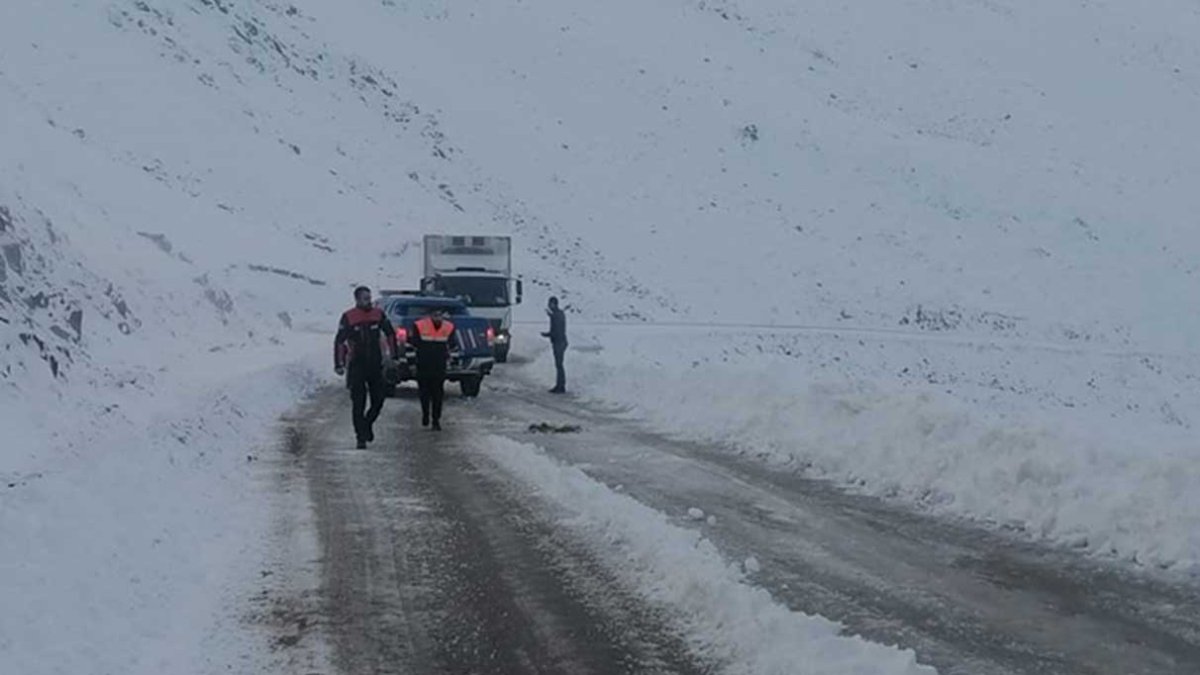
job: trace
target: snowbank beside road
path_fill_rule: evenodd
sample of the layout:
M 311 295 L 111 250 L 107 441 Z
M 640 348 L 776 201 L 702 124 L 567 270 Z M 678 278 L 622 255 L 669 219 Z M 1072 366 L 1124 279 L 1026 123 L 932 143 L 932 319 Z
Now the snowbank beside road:
M 630 413 L 672 433 L 719 442 L 787 469 L 801 469 L 869 493 L 896 499 L 940 513 L 973 518 L 1027 531 L 1031 536 L 1186 573 L 1200 571 L 1200 447 L 1194 442 L 1188 411 L 1200 408 L 1200 392 L 1191 386 L 1200 370 L 1194 358 L 1089 351 L 1069 347 L 1001 345 L 984 340 L 934 341 L 923 335 L 868 336 L 845 332 L 708 331 L 643 327 L 576 327 L 578 346 L 567 359 L 572 387 L 586 397 L 627 406 Z M 533 367 L 553 372 L 543 355 Z M 590 349 L 581 335 L 594 335 Z
M 767 592 L 749 585 L 737 567 L 726 562 L 714 545 L 698 533 L 672 525 L 664 515 L 606 487 L 579 470 L 551 459 L 535 447 L 500 437 L 486 438 L 486 454 L 538 496 L 570 514 L 563 523 L 586 541 L 634 586 L 634 590 L 672 615 L 699 656 L 728 666 L 728 672 L 749 675 L 789 675 L 798 671 L 828 675 L 843 674 L 934 673 L 934 669 L 917 665 L 913 653 L 841 635 L 838 623 L 793 612 L 775 603 Z
M 276 488 L 265 465 L 280 414 L 320 383 L 317 358 L 295 361 L 295 351 L 281 348 L 270 362 L 262 353 L 202 361 L 208 369 L 202 385 L 194 385 L 195 372 L 175 373 L 159 378 L 157 393 L 76 390 L 58 402 L 56 420 L 65 427 L 61 440 L 76 445 L 40 471 L 9 477 L 0 487 L 0 618 L 0 655 L 5 671 L 26 674 L 119 672 L 126 674 L 267 672 L 271 665 L 266 635 L 246 628 L 253 599 L 268 582 L 260 575 L 270 559 L 272 513 L 263 492 Z M 5 401 L 5 449 L 46 443 L 34 415 L 20 415 L 21 401 Z M 108 406 L 92 407 L 94 398 Z

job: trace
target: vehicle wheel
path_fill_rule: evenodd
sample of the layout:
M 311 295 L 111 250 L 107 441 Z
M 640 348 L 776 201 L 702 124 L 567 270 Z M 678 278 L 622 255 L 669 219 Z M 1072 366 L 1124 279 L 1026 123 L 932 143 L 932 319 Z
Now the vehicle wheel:
M 509 354 L 509 350 L 507 347 L 503 349 L 497 349 L 495 352 L 495 361 L 498 363 L 507 363 Z
M 461 391 L 463 396 L 469 398 L 477 397 L 480 394 L 482 378 L 478 377 L 473 377 L 469 378 L 464 378 L 460 383 Z
M 395 398 L 396 394 L 397 388 L 395 384 L 385 384 L 383 391 L 384 398 Z

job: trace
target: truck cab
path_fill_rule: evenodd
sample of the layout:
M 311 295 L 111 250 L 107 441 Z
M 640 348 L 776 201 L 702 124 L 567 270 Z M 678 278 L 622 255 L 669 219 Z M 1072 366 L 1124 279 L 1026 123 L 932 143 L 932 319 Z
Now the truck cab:
M 513 307 L 521 302 L 523 293 L 522 281 L 512 277 L 511 238 L 507 236 L 441 235 L 427 235 L 424 239 L 425 266 L 421 289 L 428 294 L 460 299 L 470 309 L 472 316 L 486 318 L 495 332 L 495 361 L 502 363 L 507 361 L 512 339 Z

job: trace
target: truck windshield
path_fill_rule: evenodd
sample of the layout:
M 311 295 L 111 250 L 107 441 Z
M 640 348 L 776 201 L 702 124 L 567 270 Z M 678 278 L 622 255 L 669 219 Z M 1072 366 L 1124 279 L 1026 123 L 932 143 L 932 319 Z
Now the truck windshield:
M 434 288 L 447 296 L 461 298 L 467 306 L 484 307 L 502 307 L 510 305 L 507 279 L 491 277 L 438 277 L 434 283 Z

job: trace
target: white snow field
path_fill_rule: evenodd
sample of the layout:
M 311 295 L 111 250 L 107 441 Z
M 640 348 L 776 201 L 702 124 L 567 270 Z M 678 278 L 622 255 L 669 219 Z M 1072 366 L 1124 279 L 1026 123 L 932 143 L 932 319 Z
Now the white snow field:
M 328 332 L 354 284 L 413 286 L 424 232 L 512 233 L 528 293 L 520 317 L 534 322 L 547 295 L 560 294 L 571 309 L 571 386 L 583 395 L 616 402 L 664 429 L 705 438 L 934 511 L 1023 528 L 1032 535 L 1185 573 L 1200 569 L 1199 316 L 1193 301 L 1200 255 L 1200 155 L 1194 151 L 1200 108 L 1200 8 L 1183 0 L 1153 3 L 894 2 L 471 0 L 106 0 L 72 3 L 6 0 L 0 8 L 0 586 L 0 659 L 24 673 L 259 671 L 228 613 L 270 542 L 251 455 L 270 441 L 276 417 L 325 378 Z M 517 349 L 536 348 L 532 330 Z

